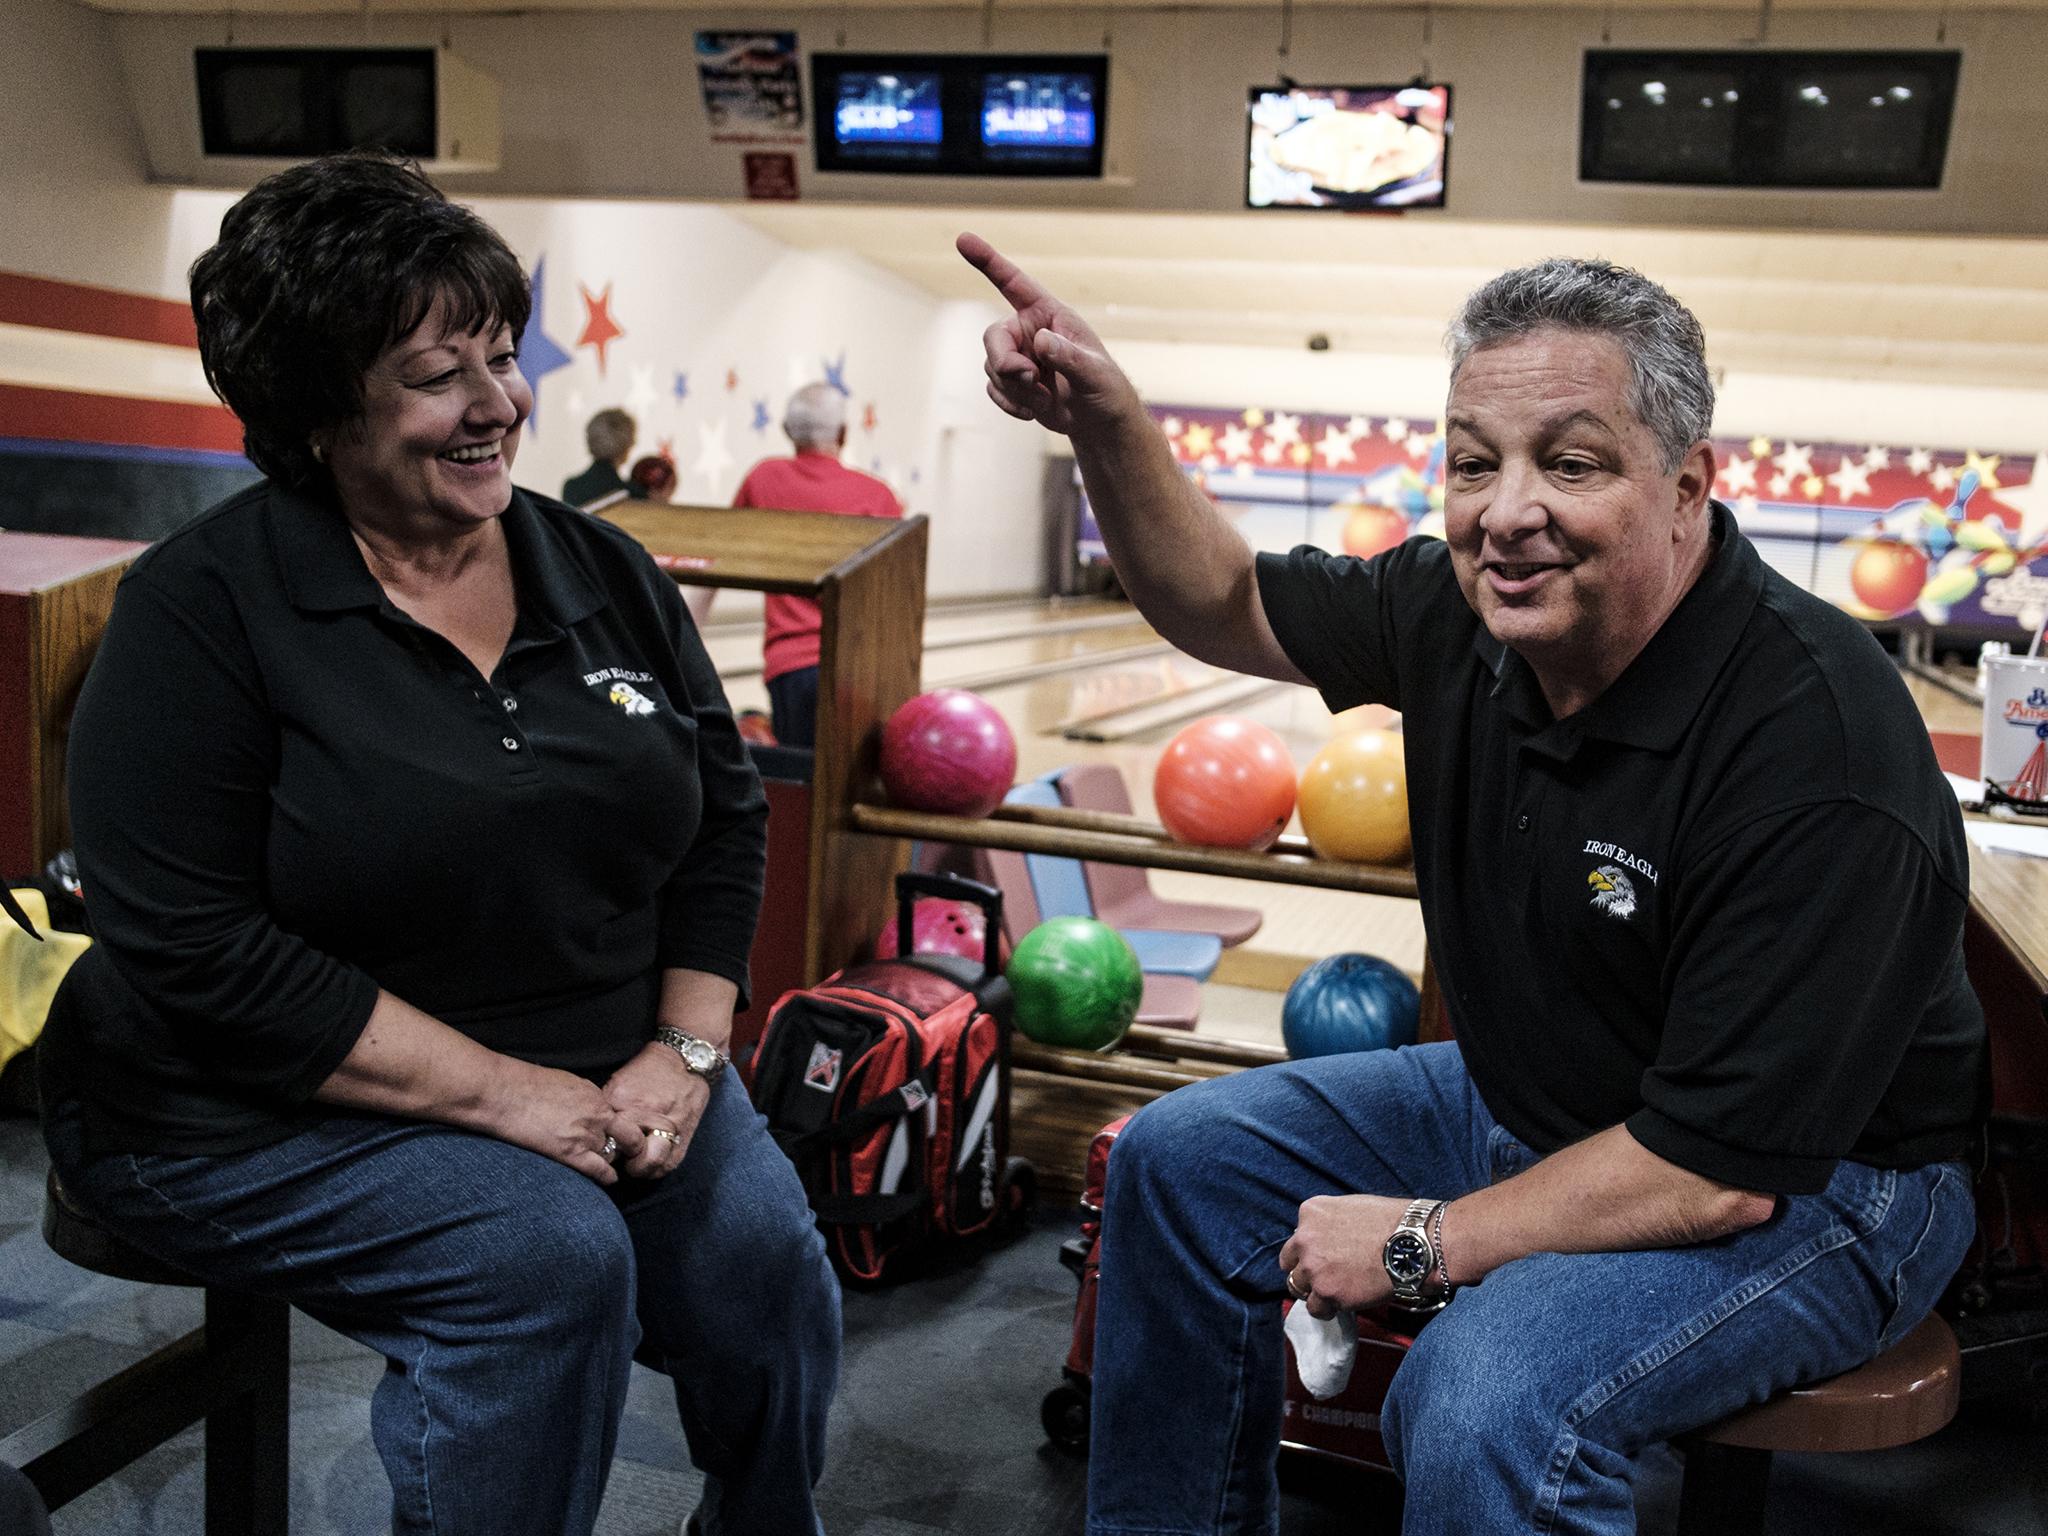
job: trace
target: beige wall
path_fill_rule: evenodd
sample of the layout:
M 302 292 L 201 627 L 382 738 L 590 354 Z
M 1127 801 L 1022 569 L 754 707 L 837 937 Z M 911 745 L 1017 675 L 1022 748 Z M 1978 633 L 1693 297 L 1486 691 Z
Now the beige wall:
M 1602 40 L 1602 10 L 1438 10 L 1425 48 L 1422 12 L 1325 8 L 1298 11 L 1290 56 L 1279 60 L 1276 11 L 1000 11 L 992 40 L 996 49 L 1094 50 L 1112 32 L 1111 173 L 1102 183 L 1041 185 L 932 178 L 817 175 L 799 147 L 800 181 L 806 198 L 1222 210 L 1242 206 L 1243 91 L 1285 70 L 1300 80 L 1396 81 L 1425 70 L 1456 87 L 1449 215 L 1493 219 L 2020 233 L 2048 232 L 2048 106 L 2039 89 L 2039 61 L 2048 55 L 2048 12 L 1957 12 L 1947 19 L 1947 42 L 1964 53 L 1961 91 L 1946 185 L 1935 193 L 1739 192 L 1581 186 L 1575 181 L 1580 52 Z M 478 192 L 732 198 L 743 194 L 738 148 L 708 142 L 690 51 L 695 28 L 789 24 L 762 12 L 641 12 L 455 16 L 447 26 L 455 51 L 503 84 L 505 153 L 500 171 L 463 179 Z M 220 19 L 129 15 L 111 23 L 156 178 L 181 183 L 219 174 L 197 160 L 190 48 L 225 38 Z M 804 12 L 798 29 L 807 48 L 979 50 L 983 45 L 979 10 Z M 1776 12 L 1769 41 L 1787 47 L 1933 47 L 1937 21 L 1927 12 Z M 356 18 L 238 18 L 237 42 L 438 42 L 440 16 Z M 1754 32 L 1755 13 L 1619 11 L 1604 23 L 1615 46 L 1728 47 Z
M 4 43 L 0 43 L 0 261 L 0 269 L 159 294 L 175 294 L 180 286 L 164 264 L 174 200 L 169 189 L 147 186 L 143 144 L 118 70 L 112 67 L 116 22 L 69 0 L 5 0 Z

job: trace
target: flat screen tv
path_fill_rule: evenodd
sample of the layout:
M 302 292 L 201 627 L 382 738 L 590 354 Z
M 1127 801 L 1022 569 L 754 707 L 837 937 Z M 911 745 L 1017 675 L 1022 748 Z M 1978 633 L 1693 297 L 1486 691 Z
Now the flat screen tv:
M 1586 53 L 1582 93 L 1580 176 L 1584 181 L 1745 187 L 1911 189 L 1940 186 L 1957 85 L 1959 54 L 1952 52 L 1655 52 L 1593 50 Z
M 353 148 L 383 149 L 423 159 L 435 156 L 437 143 L 436 71 L 433 50 L 424 48 L 218 48 L 195 49 L 203 153 L 212 157 L 307 158 Z
M 1107 60 L 1102 56 L 813 54 L 814 143 L 819 170 L 970 176 L 1101 176 L 1106 126 Z
M 1413 84 L 1406 86 L 1279 86 L 1251 89 L 1248 106 L 1247 207 L 1382 210 L 1444 206 L 1451 125 L 1450 86 Z

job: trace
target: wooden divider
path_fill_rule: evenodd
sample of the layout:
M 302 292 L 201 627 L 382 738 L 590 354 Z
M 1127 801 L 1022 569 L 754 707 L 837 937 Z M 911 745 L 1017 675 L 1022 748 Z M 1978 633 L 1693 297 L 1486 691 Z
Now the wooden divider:
M 131 560 L 147 546 L 133 541 L 0 531 L 0 878 L 27 879 L 69 842 L 70 829 L 65 797 L 65 756 L 72 706 L 110 614 L 117 585 Z
M 598 513 L 636 537 L 681 583 L 810 596 L 819 604 L 822 624 L 818 716 L 809 816 L 809 863 L 802 935 L 762 932 L 756 940 L 756 971 L 787 973 L 809 986 L 850 961 L 879 931 L 892 909 L 891 884 L 908 851 L 897 837 L 856 834 L 849 813 L 858 800 L 879 795 L 877 764 L 881 726 L 897 706 L 920 690 L 928 528 L 922 515 L 898 520 L 757 509 L 703 508 L 626 501 Z M 764 963 L 764 946 L 800 945 L 800 966 Z

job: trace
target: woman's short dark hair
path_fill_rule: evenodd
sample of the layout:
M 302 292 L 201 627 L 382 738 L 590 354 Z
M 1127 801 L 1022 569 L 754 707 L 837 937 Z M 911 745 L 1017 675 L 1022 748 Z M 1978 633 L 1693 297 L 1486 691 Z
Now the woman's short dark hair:
M 643 456 L 631 466 L 627 477 L 632 491 L 637 496 L 646 497 L 662 495 L 672 490 L 677 482 L 676 470 L 670 461 L 658 455 Z
M 310 434 L 354 422 L 362 414 L 365 376 L 378 355 L 417 327 L 438 299 L 444 301 L 449 325 L 466 335 L 508 326 L 516 342 L 530 314 L 530 292 L 522 267 L 503 239 L 474 213 L 449 201 L 413 163 L 377 154 L 357 152 L 313 160 L 257 183 L 223 218 L 218 241 L 192 265 L 190 283 L 201 360 L 211 387 L 244 423 L 245 451 L 261 472 L 286 485 L 306 485 L 324 474 L 309 445 Z

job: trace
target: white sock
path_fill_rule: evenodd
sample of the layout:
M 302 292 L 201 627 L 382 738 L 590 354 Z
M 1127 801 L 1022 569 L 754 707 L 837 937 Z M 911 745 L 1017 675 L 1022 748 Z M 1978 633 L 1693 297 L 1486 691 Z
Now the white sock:
M 1290 1308 L 1284 1326 L 1285 1335 L 1293 1347 L 1297 1373 L 1308 1392 L 1318 1400 L 1327 1400 L 1343 1391 L 1352 1374 L 1357 1348 L 1356 1317 L 1346 1309 L 1325 1320 L 1312 1317 L 1306 1305 L 1297 1303 Z

